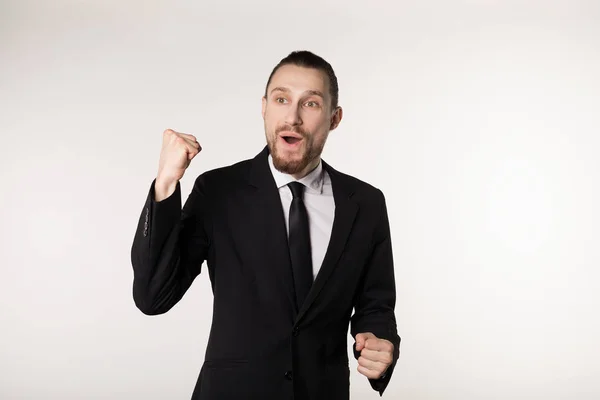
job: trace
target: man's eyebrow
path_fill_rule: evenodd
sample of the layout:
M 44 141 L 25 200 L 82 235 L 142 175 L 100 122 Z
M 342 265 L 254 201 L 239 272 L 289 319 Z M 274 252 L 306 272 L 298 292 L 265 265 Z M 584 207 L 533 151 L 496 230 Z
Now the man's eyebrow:
M 290 92 L 288 91 L 290 90 L 284 87 L 276 87 L 272 89 L 271 92 L 272 93 L 276 91 L 286 92 Z
M 315 90 L 309 90 L 306 92 L 312 95 L 321 96 L 319 97 L 323 98 L 325 97 L 323 93 L 321 91 Z
M 314 95 L 318 96 L 322 98 L 325 98 L 324 94 L 321 91 L 317 90 L 308 90 L 304 92 L 310 95 Z M 271 90 L 271 93 L 278 91 L 287 93 L 291 91 L 287 88 L 283 87 L 276 87 Z

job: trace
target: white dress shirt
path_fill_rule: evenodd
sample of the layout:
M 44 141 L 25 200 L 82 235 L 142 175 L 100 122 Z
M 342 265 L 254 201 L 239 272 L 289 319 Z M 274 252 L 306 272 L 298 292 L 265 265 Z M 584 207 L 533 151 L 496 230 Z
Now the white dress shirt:
M 302 179 L 297 180 L 305 186 L 303 200 L 307 210 L 309 226 L 313 272 L 313 279 L 315 278 L 322 264 L 330 239 L 333 224 L 335 209 L 335 205 L 331 183 L 329 175 L 322 167 L 322 162 L 319 162 L 318 166 Z M 286 229 L 289 236 L 289 215 L 290 207 L 293 196 L 288 184 L 296 180 L 293 176 L 280 172 L 274 167 L 272 158 L 269 154 L 268 160 L 275 182 L 278 188 L 284 212 Z

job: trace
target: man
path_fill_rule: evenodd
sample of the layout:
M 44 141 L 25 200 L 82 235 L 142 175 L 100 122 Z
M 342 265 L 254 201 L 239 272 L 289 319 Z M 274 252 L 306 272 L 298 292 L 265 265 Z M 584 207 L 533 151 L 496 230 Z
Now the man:
M 372 387 L 383 395 L 399 355 L 399 340 L 394 312 L 396 294 L 389 226 L 385 200 L 380 190 L 334 169 L 320 158 L 329 132 L 337 127 L 343 116 L 338 103 L 337 79 L 329 63 L 309 51 L 292 52 L 275 67 L 267 83 L 262 108 L 267 145 L 255 158 L 203 173 L 196 180 L 190 195 L 181 210 L 181 191 L 179 182 L 190 162 L 202 149 L 194 136 L 169 130 L 164 131 L 158 173 L 151 185 L 135 236 L 131 254 L 134 273 L 133 296 L 138 309 L 149 315 L 165 313 L 181 299 L 206 261 L 214 297 L 212 325 L 204 362 L 191 399 L 349 399 L 349 374 L 347 346 L 348 326 L 355 340 L 354 355 L 358 360 L 358 371 L 367 377 Z

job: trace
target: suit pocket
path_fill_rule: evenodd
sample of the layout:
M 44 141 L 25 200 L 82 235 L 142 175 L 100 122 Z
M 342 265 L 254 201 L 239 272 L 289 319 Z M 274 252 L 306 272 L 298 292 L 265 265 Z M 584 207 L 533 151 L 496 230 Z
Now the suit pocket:
M 200 386 L 198 399 L 204 400 L 205 399 L 233 400 L 251 398 L 255 398 L 250 394 L 254 391 L 252 379 L 250 375 L 250 369 L 246 360 L 208 360 L 204 362 L 202 370 L 202 381 Z
M 248 360 L 238 359 L 217 359 L 215 360 L 205 360 L 204 365 L 207 368 L 236 368 L 245 366 L 248 364 Z

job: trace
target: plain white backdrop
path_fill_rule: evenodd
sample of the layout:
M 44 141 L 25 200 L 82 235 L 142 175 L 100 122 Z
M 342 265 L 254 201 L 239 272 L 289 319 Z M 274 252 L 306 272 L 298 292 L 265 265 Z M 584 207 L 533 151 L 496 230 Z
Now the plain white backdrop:
M 136 309 L 132 300 L 130 246 L 149 186 L 157 171 L 162 132 L 166 127 L 196 135 L 204 149 L 181 180 L 185 200 L 200 172 L 255 156 L 265 144 L 259 103 L 269 72 L 280 59 L 295 49 L 310 49 L 331 62 L 338 76 L 344 119 L 325 147 L 324 158 L 336 168 L 373 184 L 386 193 L 391 223 L 398 295 L 396 311 L 402 344 L 400 360 L 384 398 L 413 400 L 562 399 L 600 399 L 600 160 L 600 3 L 596 1 L 303 1 L 41 1 L 0 1 L 0 277 L 0 399 L 189 399 L 202 362 L 211 320 L 212 294 L 205 269 L 181 302 L 165 315 L 148 318 Z M 350 357 L 352 399 L 380 398 L 356 369 L 356 361 Z

